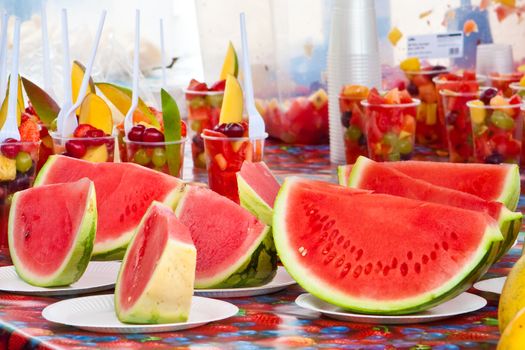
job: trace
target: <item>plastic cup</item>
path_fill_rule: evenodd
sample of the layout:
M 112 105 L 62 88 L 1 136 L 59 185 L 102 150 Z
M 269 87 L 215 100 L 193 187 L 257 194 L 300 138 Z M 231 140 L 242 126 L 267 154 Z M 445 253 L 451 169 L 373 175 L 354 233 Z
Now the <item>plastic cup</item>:
M 502 74 L 492 73 L 488 75 L 488 79 L 491 86 L 497 89 L 502 92 L 505 97 L 510 98 L 514 93 L 513 88 L 509 87 L 513 83 L 518 83 L 523 75 L 523 73 L 515 72 L 517 73 L 510 73 Z
M 341 122 L 343 130 L 343 136 L 345 151 L 345 155 L 347 164 L 354 164 L 359 156 L 368 156 L 368 151 L 366 135 L 367 121 L 364 109 L 360 102 L 364 99 L 362 98 L 339 95 L 339 104 L 341 116 Z
M 91 137 L 80 138 L 70 137 L 64 137 L 54 133 L 50 133 L 53 140 L 54 153 L 94 162 L 113 162 L 114 160 L 115 136 Z
M 251 138 L 247 137 L 233 138 L 209 136 L 202 134 L 202 138 L 204 142 L 209 187 L 216 192 L 238 203 L 239 201 L 236 173 L 240 170 L 244 161 L 256 162 L 261 161 L 263 157 L 264 145 L 267 134 L 259 138 Z
M 184 90 L 185 94 L 190 132 L 193 163 L 195 168 L 206 168 L 206 160 L 204 152 L 204 144 L 201 135 L 204 129 L 213 129 L 219 122 L 220 112 L 224 95 L 224 91 L 200 91 Z
M 440 94 L 444 110 L 446 130 L 446 134 L 448 142 L 449 161 L 456 163 L 465 163 L 474 162 L 474 148 L 472 138 L 472 127 L 469 110 L 467 106 L 467 102 L 479 98 L 479 92 L 456 92 L 448 90 L 441 90 Z
M 8 240 L 7 235 L 9 214 L 12 195 L 17 192 L 31 187 L 35 177 L 39 154 L 40 141 L 36 142 L 28 142 L 0 143 L 0 161 L 2 165 L 0 173 L 0 249 L 8 248 Z
M 488 74 L 491 72 L 511 73 L 513 69 L 513 53 L 512 46 L 507 44 L 481 44 L 477 46 L 476 59 L 476 67 L 477 73 L 484 74 Z
M 366 101 L 360 102 L 365 108 L 366 116 L 368 121 L 367 130 L 367 138 L 368 150 L 370 158 L 376 161 L 389 161 L 410 160 L 413 154 L 415 143 L 417 109 L 420 104 L 420 100 L 414 99 L 412 103 L 398 104 L 371 104 Z
M 411 71 L 406 71 L 405 74 L 409 82 L 407 89 L 410 94 L 421 101 L 418 109 L 416 135 L 416 141 L 418 144 L 435 147 L 442 148 L 446 147 L 445 126 L 444 120 L 438 116 L 442 114 L 439 110 L 442 106 L 439 102 L 439 95 L 433 79 L 439 75 L 448 72 L 448 69 L 443 67 L 442 69 Z
M 505 163 L 512 163 L 519 164 L 522 150 L 521 144 L 523 135 L 523 116 L 520 110 L 520 104 L 507 105 L 503 106 L 488 106 L 475 104 L 473 100 L 467 103 L 471 119 L 475 158 L 477 162 L 494 164 Z
M 513 94 L 517 94 L 523 98 L 525 98 L 525 86 L 522 86 L 518 83 L 512 83 L 508 86 L 512 89 L 513 93 Z
M 180 178 L 182 177 L 185 144 L 187 139 L 183 137 L 180 141 L 164 142 L 143 142 L 131 141 L 124 137 L 126 156 L 126 162 L 131 162 L 170 175 Z

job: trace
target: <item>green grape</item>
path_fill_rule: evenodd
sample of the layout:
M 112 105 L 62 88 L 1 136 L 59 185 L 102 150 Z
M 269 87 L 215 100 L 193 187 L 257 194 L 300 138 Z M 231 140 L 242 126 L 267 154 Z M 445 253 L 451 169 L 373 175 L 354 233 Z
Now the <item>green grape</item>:
M 513 129 L 515 124 L 513 119 L 504 112 L 502 111 L 494 111 L 492 114 L 490 119 L 493 124 L 497 127 L 504 130 L 508 130 Z
M 383 143 L 390 146 L 397 146 L 398 141 L 398 137 L 395 133 L 391 132 L 387 132 L 389 133 L 384 134 L 382 140 Z
M 158 147 L 154 149 L 152 155 L 152 161 L 155 166 L 160 168 L 161 167 L 167 162 L 166 155 L 164 148 L 163 148 Z
M 144 149 L 142 148 L 138 150 L 137 151 L 134 155 L 134 162 L 141 165 L 146 165 L 150 163 L 151 159 L 147 153 L 148 152 Z
M 360 129 L 357 127 L 353 125 L 352 125 L 347 129 L 346 134 L 347 138 L 353 141 L 357 141 L 361 137 L 362 133 Z
M 31 157 L 28 153 L 24 152 L 19 152 L 17 156 L 16 157 L 16 168 L 20 173 L 24 173 L 28 171 L 29 171 L 32 166 L 33 162 Z
M 388 157 L 389 161 L 397 161 L 401 160 L 401 157 L 399 152 L 393 152 L 389 154 L 388 153 Z
M 193 97 L 189 102 L 190 108 L 195 109 L 202 107 L 206 105 L 206 102 L 204 97 Z
M 399 141 L 398 148 L 400 153 L 403 154 L 410 154 L 413 150 L 413 143 L 411 139 L 409 138 L 404 138 Z
M 216 94 L 212 95 L 208 95 L 207 94 L 206 99 L 207 102 L 210 106 L 219 108 L 222 106 L 223 98 L 223 94 Z

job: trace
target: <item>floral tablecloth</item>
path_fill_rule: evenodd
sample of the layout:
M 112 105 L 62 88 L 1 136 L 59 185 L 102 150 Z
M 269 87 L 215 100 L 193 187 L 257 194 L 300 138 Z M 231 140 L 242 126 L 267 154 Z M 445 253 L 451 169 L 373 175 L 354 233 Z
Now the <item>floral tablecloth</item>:
M 316 313 L 302 309 L 294 303 L 295 298 L 304 291 L 297 285 L 275 294 L 246 298 L 226 299 L 239 307 L 240 311 L 236 316 L 224 321 L 210 324 L 190 330 L 167 333 L 125 335 L 92 333 L 50 323 L 43 319 L 41 312 L 44 307 L 61 299 L 57 298 L 26 296 L 0 293 L 0 349 L 118 349 L 147 348 L 236 349 L 240 350 L 282 348 L 323 349 L 363 349 L 376 350 L 399 349 L 425 349 L 444 350 L 467 349 L 495 349 L 499 336 L 497 324 L 497 295 L 472 291 L 485 297 L 490 303 L 480 311 L 438 322 L 397 326 L 376 325 L 342 322 L 323 317 Z M 327 146 L 292 147 L 274 144 L 267 146 L 265 160 L 279 177 L 290 174 L 302 174 L 328 180 L 335 180 L 335 168 L 329 164 Z M 486 277 L 505 276 L 520 254 L 521 248 L 521 243 L 492 268 Z M 193 171 L 190 162 L 185 163 L 185 180 L 205 181 L 206 173 L 202 171 Z M 10 264 L 5 254 L 0 252 L 0 265 Z M 523 197 L 519 208 L 525 207 L 525 201 Z

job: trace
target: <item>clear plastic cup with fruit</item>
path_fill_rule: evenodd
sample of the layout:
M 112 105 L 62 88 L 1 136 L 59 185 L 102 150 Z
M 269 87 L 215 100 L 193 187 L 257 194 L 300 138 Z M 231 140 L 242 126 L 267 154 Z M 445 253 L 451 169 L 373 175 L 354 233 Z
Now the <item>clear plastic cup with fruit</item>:
M 457 163 L 468 163 L 474 161 L 474 150 L 472 136 L 472 128 L 469 111 L 467 106 L 467 102 L 479 98 L 479 92 L 457 92 L 449 90 L 441 90 L 440 93 L 444 109 L 448 145 L 449 161 Z
M 374 88 L 370 92 L 366 100 L 360 102 L 365 108 L 366 116 L 368 121 L 367 132 L 368 152 L 371 159 L 378 161 L 395 161 L 411 159 L 414 149 L 416 130 L 416 119 L 417 111 L 420 101 L 411 97 L 409 93 L 405 90 L 400 91 L 396 88 L 382 95 Z
M 114 162 L 115 137 L 106 133 L 102 130 L 94 127 L 88 124 L 79 124 L 72 135 L 68 136 L 63 136 L 54 131 L 50 133 L 53 140 L 54 153 L 85 160 L 93 162 Z
M 141 124 L 135 125 L 124 140 L 125 144 L 126 160 L 176 177 L 182 178 L 182 175 L 186 137 L 186 124 L 181 120 L 181 139 L 176 141 L 165 141 L 165 136 L 162 130 L 153 127 L 147 128 Z
M 367 156 L 368 152 L 366 134 L 366 115 L 363 107 L 360 102 L 368 97 L 369 90 L 367 87 L 358 85 L 348 85 L 343 87 L 339 96 L 339 104 L 341 116 L 341 121 L 343 129 L 343 135 L 346 159 L 347 164 L 353 164 L 359 156 Z
M 204 144 L 201 135 L 204 129 L 213 129 L 218 123 L 223 100 L 225 81 L 222 80 L 216 83 L 209 88 L 206 83 L 202 83 L 192 79 L 188 87 L 185 91 L 186 104 L 188 113 L 188 121 L 192 136 L 192 156 L 195 168 L 205 168 L 206 166 L 204 151 Z
M 35 177 L 39 153 L 40 143 L 38 129 L 35 134 L 32 130 L 28 135 L 27 130 L 23 132 L 24 121 L 19 128 L 21 135 L 21 142 L 14 139 L 7 139 L 0 143 L 0 248 L 5 248 L 8 246 L 7 233 L 9 213 L 12 195 L 17 192 L 31 187 Z
M 506 98 L 500 95 L 496 95 L 490 98 L 486 98 L 482 95 L 480 99 L 471 101 L 467 103 L 469 109 L 472 126 L 475 158 L 478 162 L 494 164 L 505 163 L 512 163 L 519 164 L 522 150 L 521 144 L 523 135 L 523 116 L 520 109 L 521 99 L 519 96 L 515 95 L 510 98 Z
M 411 96 L 420 100 L 421 102 L 418 108 L 416 141 L 418 144 L 441 148 L 446 147 L 445 134 L 445 125 L 444 121 L 440 116 L 439 110 L 440 106 L 439 101 L 439 95 L 433 79 L 440 75 L 448 72 L 447 68 L 443 66 L 430 66 L 422 67 L 421 63 L 418 58 L 409 58 L 401 62 L 400 68 L 404 71 L 409 82 L 407 86 L 407 90 Z
M 488 74 L 488 79 L 490 86 L 502 92 L 503 96 L 509 98 L 514 94 L 512 87 L 510 85 L 514 83 L 519 83 L 522 78 L 524 77 L 524 73 L 520 72 L 514 72 L 512 73 L 492 73 Z
M 204 130 L 202 137 L 204 142 L 208 175 L 208 183 L 210 188 L 221 195 L 225 196 L 238 203 L 239 199 L 236 174 L 241 168 L 244 161 L 256 162 L 262 160 L 266 136 L 259 138 L 248 138 L 248 125 L 245 121 L 241 123 L 233 123 L 221 124 L 215 127 L 214 130 Z

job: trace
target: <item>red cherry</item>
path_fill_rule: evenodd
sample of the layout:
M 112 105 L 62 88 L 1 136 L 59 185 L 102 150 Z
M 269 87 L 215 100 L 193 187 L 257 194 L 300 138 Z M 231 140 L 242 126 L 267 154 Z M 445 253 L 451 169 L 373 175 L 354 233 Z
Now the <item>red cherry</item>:
M 244 134 L 244 130 L 245 130 L 242 124 L 238 123 L 222 123 L 224 124 L 217 125 L 214 129 L 214 130 L 223 134 L 227 136 L 228 137 L 235 138 L 242 137 Z
M 127 136 L 127 138 L 131 141 L 137 142 L 141 142 L 143 140 L 143 136 L 145 128 L 143 125 L 135 125 L 130 131 Z
M 103 130 L 98 129 L 94 129 L 92 130 L 88 130 L 86 133 L 86 137 L 91 138 L 99 138 L 104 137 L 106 136 Z
M 16 158 L 21 149 L 21 146 L 18 140 L 11 138 L 7 138 L 4 142 L 0 148 L 1 153 L 5 156 L 12 159 Z
M 164 136 L 160 131 L 155 128 L 149 128 L 144 131 L 143 136 L 143 142 L 164 142 Z
M 86 147 L 85 143 L 79 140 L 71 140 L 67 142 L 65 146 L 67 153 L 76 158 L 81 158 L 85 155 L 87 150 Z

